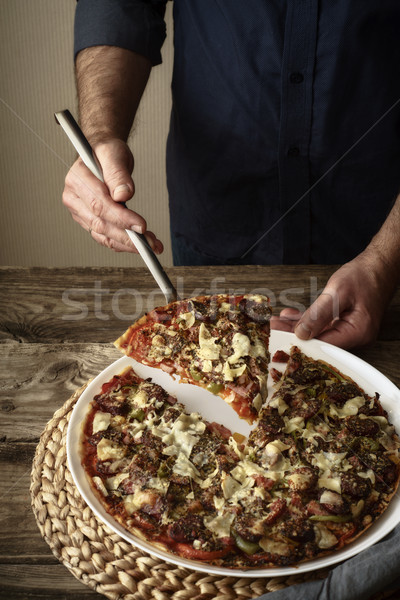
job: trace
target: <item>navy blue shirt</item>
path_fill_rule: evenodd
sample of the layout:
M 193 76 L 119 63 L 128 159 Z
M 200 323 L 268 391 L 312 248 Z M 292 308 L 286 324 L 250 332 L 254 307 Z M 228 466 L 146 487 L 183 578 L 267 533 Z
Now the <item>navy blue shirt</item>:
M 174 0 L 174 65 L 172 87 L 173 103 L 167 149 L 167 171 L 172 232 L 205 254 L 233 261 L 241 256 L 249 263 L 269 264 L 344 263 L 362 251 L 386 218 L 400 187 L 400 0 Z M 75 24 L 75 53 L 94 45 L 116 45 L 143 54 L 155 65 L 161 62 L 160 50 L 165 36 L 164 0 L 78 0 Z

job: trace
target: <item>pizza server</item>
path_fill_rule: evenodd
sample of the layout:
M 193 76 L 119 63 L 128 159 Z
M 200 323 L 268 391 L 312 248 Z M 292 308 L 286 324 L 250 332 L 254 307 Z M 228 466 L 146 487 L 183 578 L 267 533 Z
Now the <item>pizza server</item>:
M 55 113 L 55 119 L 61 126 L 86 166 L 100 180 L 104 182 L 100 165 L 91 146 L 69 110 L 64 110 Z M 127 229 L 126 232 L 135 246 L 146 265 L 165 297 L 167 304 L 179 298 L 176 290 L 152 249 L 148 243 L 144 235 Z

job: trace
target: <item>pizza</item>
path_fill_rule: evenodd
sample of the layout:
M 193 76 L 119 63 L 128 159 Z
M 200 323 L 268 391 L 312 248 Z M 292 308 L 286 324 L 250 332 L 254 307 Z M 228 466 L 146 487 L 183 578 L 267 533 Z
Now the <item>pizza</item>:
M 252 294 L 232 296 L 222 294 L 213 296 L 202 296 L 183 301 L 178 301 L 151 311 L 135 322 L 114 344 L 129 356 L 144 364 L 160 368 L 171 374 L 178 374 L 183 381 L 200 386 L 219 396 L 229 403 L 239 416 L 252 424 L 267 396 L 267 381 L 269 358 L 268 347 L 269 343 L 271 310 L 268 297 L 258 294 Z
M 208 422 L 197 413 L 190 413 L 161 387 L 150 380 L 143 380 L 130 368 L 103 385 L 101 391 L 92 401 L 83 426 L 81 449 L 82 463 L 96 495 L 103 506 L 127 531 L 167 552 L 196 561 L 233 569 L 248 569 L 293 565 L 337 551 L 356 539 L 384 512 L 397 488 L 399 480 L 398 438 L 377 395 L 370 397 L 352 380 L 327 363 L 308 357 L 294 346 L 289 354 L 278 352 L 273 359 L 287 363 L 283 373 L 275 372 L 274 391 L 261 409 L 248 439 L 231 432 L 222 424 Z

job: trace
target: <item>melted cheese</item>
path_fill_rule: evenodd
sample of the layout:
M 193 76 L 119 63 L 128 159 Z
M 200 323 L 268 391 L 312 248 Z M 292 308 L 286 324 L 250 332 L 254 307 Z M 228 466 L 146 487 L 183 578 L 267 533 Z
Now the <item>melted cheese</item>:
M 224 498 L 219 498 L 221 497 L 214 496 L 213 499 L 214 506 L 216 509 L 218 511 L 222 509 L 225 503 Z
M 196 444 L 200 436 L 204 431 L 206 427 L 205 423 L 201 420 L 201 416 L 197 413 L 192 413 L 189 415 L 182 413 L 173 424 L 172 428 L 166 430 L 153 428 L 153 433 L 160 436 L 163 442 L 168 447 L 163 450 L 163 454 L 172 455 L 184 454 L 188 459 L 195 444 Z
M 375 484 L 375 474 L 373 470 L 371 469 L 369 469 L 365 472 L 359 472 L 357 473 L 359 477 L 366 479 L 368 478 L 371 480 L 372 484 Z
M 259 543 L 260 547 L 266 552 L 283 556 L 288 556 L 290 553 L 290 548 L 288 544 L 281 542 L 275 541 L 267 537 L 260 539 Z
M 234 469 L 230 473 L 232 477 L 241 483 L 245 481 L 247 477 L 251 477 L 253 475 L 265 475 L 265 470 L 264 468 L 249 460 L 245 459 L 240 461 Z
M 138 510 L 145 505 L 153 505 L 155 498 L 154 493 L 148 490 L 135 490 L 134 494 L 130 494 L 124 497 L 123 502 L 126 509 L 129 515 Z
M 365 404 L 365 398 L 361 396 L 358 396 L 348 400 L 341 409 L 333 404 L 330 407 L 330 414 L 333 416 L 337 416 L 343 418 L 349 416 L 357 415 L 359 408 Z
M 315 453 L 315 455 L 311 459 L 311 463 L 315 466 L 324 471 L 330 470 L 335 467 L 339 468 L 347 453 L 347 452 L 338 453 L 326 452 Z
M 191 327 L 195 324 L 195 317 L 194 313 L 190 312 L 186 312 L 188 313 L 181 313 L 179 316 L 180 326 L 185 329 L 189 329 Z
M 108 467 L 108 469 L 110 473 L 114 473 L 118 470 L 122 469 L 124 467 L 128 467 L 129 463 L 130 463 L 130 459 L 124 458 L 112 462 Z
M 242 500 L 248 498 L 251 491 L 255 484 L 255 479 L 250 476 L 244 476 L 244 472 L 240 474 L 242 481 L 239 481 L 235 479 L 230 475 L 223 473 L 221 487 L 223 491 L 224 497 L 231 504 L 238 504 Z
M 97 454 L 99 459 L 103 461 L 113 459 L 121 459 L 125 456 L 127 449 L 126 447 L 122 446 L 111 440 L 104 438 L 102 438 L 97 446 Z
M 213 477 L 214 478 L 218 473 L 219 471 L 217 466 L 216 468 L 207 478 L 202 481 L 198 482 L 200 486 L 201 489 L 205 489 L 209 488 L 212 484 Z
M 230 367 L 230 366 L 227 361 L 226 363 L 225 361 L 222 372 L 224 379 L 224 380 L 229 382 L 234 380 L 235 378 L 240 377 L 246 370 L 247 366 L 248 365 L 244 364 L 236 368 Z
M 238 309 L 229 303 L 225 302 L 222 302 L 219 307 L 218 311 L 222 313 L 231 312 L 235 313 L 239 312 Z
M 250 356 L 255 358 L 260 357 L 266 358 L 267 354 L 266 349 L 264 344 L 259 338 L 255 338 L 252 343 L 250 347 L 250 353 L 249 351 Z
M 168 478 L 163 478 L 155 477 L 150 479 L 148 483 L 149 487 L 156 490 L 162 494 L 162 496 L 166 494 L 168 490 L 169 484 L 170 483 Z
M 301 488 L 305 485 L 306 485 L 310 482 L 312 478 L 312 474 L 310 473 L 302 473 L 298 472 L 300 473 L 293 473 L 288 476 L 287 479 L 292 483 L 293 487 L 302 489 Z
M 201 369 L 204 373 L 208 373 L 212 371 L 212 361 L 210 360 L 203 360 L 202 368 Z
M 328 528 L 322 523 L 316 523 L 314 527 L 315 536 L 318 547 L 322 549 L 326 549 L 330 548 L 335 545 L 338 541 L 334 534 L 330 532 Z
M 245 335 L 238 332 L 234 334 L 232 340 L 232 344 L 233 354 L 227 358 L 229 364 L 234 364 L 241 358 L 249 355 L 250 349 L 250 339 Z
M 93 476 L 92 480 L 98 490 L 105 496 L 109 495 L 108 494 L 108 492 L 101 478 L 97 476 Z
M 173 472 L 178 475 L 190 477 L 196 481 L 201 481 L 200 473 L 190 460 L 188 459 L 186 455 L 181 452 L 178 456 L 173 467 Z
M 106 479 L 106 487 L 110 490 L 116 490 L 119 486 L 121 482 L 125 479 L 129 477 L 129 473 L 120 473 L 112 477 Z
M 235 514 L 222 514 L 215 517 L 204 517 L 204 525 L 213 533 L 219 538 L 226 537 L 230 537 L 230 530 Z
M 341 481 L 340 477 L 331 475 L 329 471 L 326 471 L 318 480 L 318 487 L 323 488 L 334 491 L 340 494 L 341 492 Z
M 273 408 L 279 409 L 278 410 L 279 415 L 281 415 L 285 412 L 288 407 L 288 406 L 281 396 L 274 396 L 267 404 Z
M 97 433 L 97 432 L 106 430 L 109 426 L 111 422 L 111 415 L 112 414 L 99 411 L 95 414 L 93 421 L 93 434 Z
M 132 401 L 139 407 L 143 407 L 147 406 L 148 402 L 148 396 L 144 390 L 143 389 L 139 389 L 130 399 Z
M 258 393 L 254 398 L 252 403 L 257 412 L 259 412 L 261 408 L 263 402 L 262 397 L 260 393 Z
M 229 446 L 231 447 L 240 459 L 243 459 L 244 457 L 244 452 L 240 449 L 237 441 L 235 438 L 236 435 L 241 435 L 239 434 L 232 434 L 234 435 L 230 437 L 228 441 Z
M 219 358 L 220 352 L 220 347 L 216 343 L 217 338 L 212 337 L 210 333 L 207 329 L 203 322 L 201 324 L 199 330 L 199 345 L 198 356 L 203 359 L 210 360 L 215 360 Z
M 283 456 L 281 451 L 288 449 L 290 446 L 284 443 L 279 440 L 275 440 L 267 444 L 264 449 L 262 458 L 265 464 L 268 468 L 268 472 L 283 472 L 290 468 L 290 461 Z
M 332 490 L 324 490 L 322 493 L 319 501 L 323 504 L 330 504 L 334 506 L 339 506 L 343 504 L 343 501 L 340 495 Z
M 304 419 L 301 417 L 297 416 L 290 419 L 287 417 L 282 417 L 284 418 L 285 426 L 283 430 L 286 433 L 291 433 L 294 431 L 299 430 L 303 430 L 305 426 Z
M 365 503 L 366 502 L 362 499 L 360 499 L 355 506 L 353 503 L 350 508 L 351 508 L 351 512 L 353 517 L 356 518 L 360 515 L 364 507 Z
M 225 499 L 229 499 L 241 489 L 241 484 L 228 474 L 227 476 L 223 478 L 221 485 L 222 489 Z

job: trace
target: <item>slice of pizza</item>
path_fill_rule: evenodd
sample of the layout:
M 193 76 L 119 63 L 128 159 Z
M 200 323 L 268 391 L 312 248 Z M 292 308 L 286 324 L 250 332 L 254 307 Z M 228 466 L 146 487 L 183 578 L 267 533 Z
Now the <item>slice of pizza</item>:
M 230 295 L 222 294 L 213 296 L 202 296 L 172 303 L 166 306 L 154 309 L 136 322 L 115 342 L 116 346 L 129 356 L 144 364 L 160 368 L 172 375 L 177 373 L 183 381 L 200 386 L 219 396 L 229 403 L 239 416 L 252 424 L 267 396 L 267 383 L 269 359 L 270 309 L 269 298 L 258 294 Z
M 190 559 L 219 564 L 226 557 L 240 553 L 230 533 L 233 514 L 221 519 L 218 507 L 222 506 L 221 472 L 231 469 L 239 459 L 235 451 L 238 447 L 229 430 L 220 424 L 207 422 L 197 413 L 190 413 L 161 387 L 150 380 L 143 380 L 130 368 L 104 384 L 100 392 L 91 402 L 82 428 L 81 449 L 81 461 L 93 490 L 105 510 L 129 532 L 161 549 Z
M 398 449 L 400 445 L 396 432 L 379 400 L 379 395 L 370 396 L 350 378 L 328 363 L 310 358 L 294 346 L 291 350 L 286 369 L 276 385 L 276 390 L 260 414 L 259 422 L 250 435 L 247 448 L 253 448 L 253 461 L 266 469 L 259 482 L 275 498 L 285 498 L 285 509 L 280 518 L 264 529 L 259 545 L 264 548 L 271 546 L 271 541 L 284 535 L 285 543 L 278 550 L 288 556 L 296 549 L 298 561 L 307 559 L 338 550 L 355 540 L 384 512 L 398 487 L 400 474 Z

